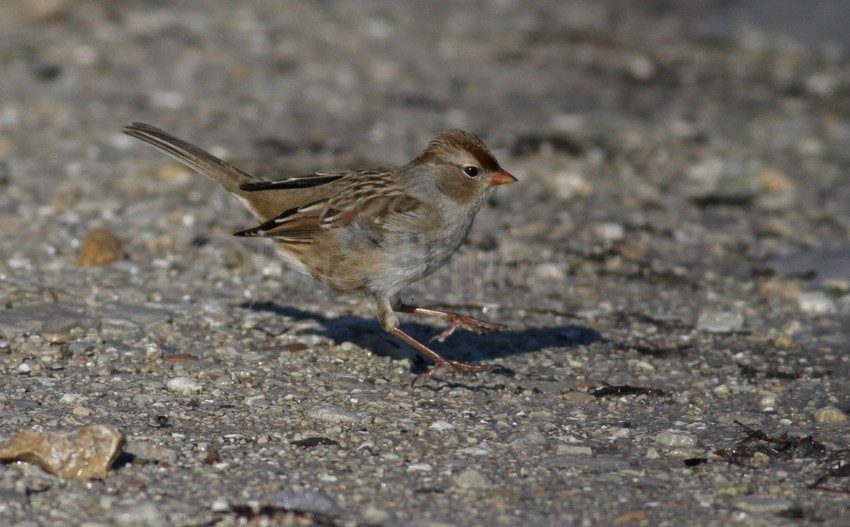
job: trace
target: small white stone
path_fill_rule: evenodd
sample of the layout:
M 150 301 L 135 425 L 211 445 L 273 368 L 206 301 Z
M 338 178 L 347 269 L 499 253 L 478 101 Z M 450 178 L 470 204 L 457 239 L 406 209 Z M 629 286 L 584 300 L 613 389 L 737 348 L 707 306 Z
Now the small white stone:
M 824 293 L 819 291 L 801 293 L 798 299 L 798 304 L 801 311 L 811 315 L 824 315 L 836 313 L 836 306 L 834 301 Z
M 602 239 L 605 240 L 617 241 L 623 239 L 625 235 L 625 230 L 622 224 L 614 222 L 604 222 L 597 225 L 594 230 L 597 236 Z
M 219 513 L 229 511 L 230 507 L 229 503 L 226 499 L 222 498 L 216 498 L 211 505 L 211 511 Z
M 331 423 L 355 423 L 360 421 L 360 417 L 355 413 L 338 406 L 324 403 L 315 405 L 306 412 L 309 418 L 316 420 Z
M 766 394 L 760 399 L 759 404 L 763 411 L 770 412 L 774 411 L 776 402 L 776 394 Z
M 60 399 L 59 403 L 72 404 L 76 404 L 87 400 L 87 397 L 80 394 L 72 393 L 65 393 Z
M 699 314 L 696 326 L 698 330 L 716 333 L 726 333 L 740 331 L 744 324 L 744 318 L 742 313 L 734 311 L 723 311 L 708 309 Z
M 617 439 L 627 438 L 630 437 L 630 429 L 625 427 L 617 428 L 612 430 L 611 437 Z
M 246 406 L 262 407 L 267 407 L 268 405 L 266 401 L 266 398 L 264 394 L 256 394 L 247 397 L 243 400 Z
M 631 58 L 628 62 L 627 68 L 630 75 L 634 78 L 641 81 L 646 81 L 652 78 L 656 71 L 656 67 L 653 61 L 645 55 L 640 55 Z
M 484 456 L 490 454 L 493 450 L 487 446 L 478 445 L 465 448 L 460 451 L 461 454 L 471 456 Z
M 158 107 L 166 109 L 178 109 L 184 105 L 185 101 L 183 94 L 177 91 L 172 91 L 156 90 L 151 93 L 150 98 L 152 105 Z
M 697 439 L 694 435 L 687 432 L 672 430 L 667 430 L 660 433 L 656 436 L 656 443 L 662 446 L 670 448 L 692 448 L 697 446 Z
M 200 392 L 202 389 L 202 385 L 197 381 L 191 378 L 185 377 L 176 377 L 168 381 L 166 385 L 167 389 L 173 392 L 183 395 L 191 395 Z
M 536 266 L 535 273 L 538 278 L 545 280 L 563 280 L 566 276 L 565 272 L 559 265 L 549 262 L 551 263 L 543 263 Z
M 794 505 L 790 501 L 770 496 L 758 495 L 753 495 L 737 498 L 732 502 L 733 507 L 739 510 L 756 514 L 777 514 L 788 510 Z
M 28 258 L 21 256 L 14 256 L 6 260 L 7 264 L 11 269 L 15 270 L 30 269 L 32 265 L 32 261 Z
M 725 399 L 729 395 L 730 391 L 728 385 L 723 384 L 716 387 L 712 390 L 714 394 L 718 397 Z
M 451 430 L 455 428 L 455 426 L 445 421 L 436 421 L 429 426 L 429 428 L 439 431 Z
M 547 445 L 548 440 L 545 435 L 535 429 L 526 433 L 517 434 L 510 442 L 511 446 L 522 448 L 533 448 Z
M 488 478 L 478 471 L 472 468 L 468 468 L 457 475 L 453 478 L 455 486 L 462 488 L 480 489 L 490 487 L 492 484 Z
M 407 469 L 408 472 L 431 472 L 434 470 L 432 465 L 425 463 L 415 463 L 408 466 Z

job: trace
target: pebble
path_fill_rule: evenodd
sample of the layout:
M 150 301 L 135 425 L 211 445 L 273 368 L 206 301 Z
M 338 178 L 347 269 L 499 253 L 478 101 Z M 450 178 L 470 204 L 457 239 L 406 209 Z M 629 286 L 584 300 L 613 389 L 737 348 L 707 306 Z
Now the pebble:
M 765 297 L 774 297 L 786 299 L 798 299 L 801 293 L 801 288 L 798 282 L 787 280 L 775 280 L 766 280 L 758 285 L 759 294 Z
M 722 384 L 713 388 L 712 391 L 716 396 L 722 399 L 726 399 L 730 393 L 730 387 L 726 384 Z
M 257 407 L 261 408 L 268 407 L 268 403 L 264 394 L 257 394 L 250 396 L 246 397 L 243 402 L 246 406 Z
M 473 456 L 486 456 L 492 452 L 492 448 L 487 445 L 480 445 L 476 446 L 473 446 L 461 449 L 459 453 L 464 455 Z
M 0 460 L 8 461 L 23 460 L 39 465 L 48 472 L 65 478 L 82 480 L 94 478 L 105 479 L 111 466 L 122 451 L 125 444 L 125 436 L 118 428 L 107 425 L 89 425 L 69 433 L 22 431 L 0 446 Z
M 603 222 L 598 224 L 594 227 L 594 231 L 597 237 L 603 240 L 616 241 L 622 240 L 625 235 L 625 229 L 622 224 L 614 222 Z
M 77 265 L 82 266 L 102 266 L 125 258 L 125 254 L 122 241 L 109 231 L 101 228 L 96 228 L 89 232 L 84 239 L 76 260 Z
M 593 452 L 592 448 L 588 446 L 576 445 L 568 445 L 562 444 L 557 446 L 556 451 L 559 454 L 571 455 L 580 456 L 591 456 Z
M 455 428 L 455 426 L 445 421 L 436 421 L 429 426 L 429 428 L 439 431 L 451 430 Z
M 657 68 L 654 62 L 650 58 L 645 55 L 637 55 L 628 60 L 627 69 L 629 75 L 636 80 L 641 81 L 648 81 L 655 75 Z
M 323 492 L 319 491 L 298 492 L 292 491 L 281 491 L 274 494 L 268 504 L 276 508 L 304 513 L 322 514 L 329 516 L 335 516 L 340 514 L 340 509 L 337 503 L 329 496 Z
M 407 466 L 407 472 L 432 472 L 434 469 L 432 465 L 425 463 L 415 463 Z
M 743 328 L 744 322 L 743 313 L 732 311 L 709 310 L 701 311 L 698 317 L 696 326 L 697 330 L 706 331 L 713 333 L 726 333 L 739 331 Z
M 626 427 L 619 427 L 611 429 L 609 437 L 619 439 L 627 438 L 631 436 L 631 429 Z
M 667 448 L 689 448 L 696 447 L 698 443 L 697 439 L 694 435 L 687 432 L 672 430 L 665 430 L 656 435 L 656 443 Z
M 178 451 L 153 441 L 139 440 L 130 438 L 124 450 L 140 459 L 151 460 L 159 462 L 174 463 L 178 461 L 179 455 Z
M 467 468 L 453 477 L 454 485 L 460 488 L 477 489 L 487 488 L 492 486 L 491 481 L 479 471 L 471 468 Z
M 839 409 L 833 406 L 826 406 L 816 410 L 813 415 L 815 422 L 824 424 L 843 425 L 848 423 L 848 415 Z
M 566 274 L 561 265 L 549 262 L 547 263 L 538 264 L 535 268 L 535 273 L 536 277 L 542 280 L 556 281 L 565 279 Z
M 321 403 L 311 407 L 307 412 L 307 416 L 314 420 L 332 423 L 356 423 L 360 421 L 360 417 L 355 413 L 335 405 L 325 403 Z
M 82 340 L 80 341 L 76 341 L 68 344 L 68 351 L 73 354 L 78 354 L 85 353 L 94 349 L 95 345 L 89 341 Z
M 530 431 L 532 432 L 522 433 L 514 436 L 510 442 L 511 446 L 523 448 L 531 448 L 548 445 L 548 441 L 545 435 L 538 431 Z
M 10 269 L 17 270 L 29 270 L 32 265 L 32 261 L 28 258 L 23 257 L 19 256 L 14 256 L 6 260 L 6 262 Z
M 185 377 L 176 377 L 169 380 L 166 385 L 167 389 L 181 395 L 192 395 L 202 391 L 202 384 L 191 378 Z
M 82 394 L 74 393 L 65 393 L 59 400 L 60 403 L 71 404 L 76 404 L 87 400 L 88 398 Z
M 756 197 L 761 189 L 757 174 L 746 165 L 737 160 L 712 157 L 700 161 L 690 166 L 686 171 L 691 188 L 688 194 L 691 199 L 704 200 L 730 201 L 734 202 L 751 200 Z
M 87 417 L 93 414 L 92 410 L 84 406 L 75 406 L 72 410 L 72 414 L 76 416 L 83 417 Z
M 739 510 L 752 513 L 771 513 L 773 514 L 780 513 L 789 509 L 793 506 L 792 502 L 784 499 L 770 497 L 770 496 L 751 495 L 738 498 L 733 501 L 733 507 Z
M 222 498 L 216 498 L 212 503 L 210 507 L 211 512 L 216 513 L 222 513 L 230 511 L 230 503 L 226 499 Z
M 821 291 L 803 292 L 798 298 L 798 305 L 801 311 L 810 315 L 823 315 L 834 314 L 836 311 L 836 304 L 831 298 Z
M 763 190 L 771 193 L 784 192 L 795 189 L 797 186 L 792 178 L 776 169 L 772 168 L 768 168 L 761 171 L 759 175 L 759 182 Z
M 363 519 L 369 524 L 386 524 L 391 517 L 389 512 L 374 505 L 369 504 L 363 512 Z
M 164 525 L 168 523 L 162 513 L 160 508 L 157 504 L 150 502 L 140 503 L 117 507 L 115 513 L 115 524 L 124 527 L 140 527 L 158 525 Z
M 772 412 L 775 410 L 776 398 L 775 394 L 768 393 L 762 397 L 759 401 L 759 405 L 763 412 Z
M 614 525 L 633 524 L 643 524 L 649 521 L 650 517 L 646 510 L 632 510 L 621 514 L 614 518 L 613 523 Z

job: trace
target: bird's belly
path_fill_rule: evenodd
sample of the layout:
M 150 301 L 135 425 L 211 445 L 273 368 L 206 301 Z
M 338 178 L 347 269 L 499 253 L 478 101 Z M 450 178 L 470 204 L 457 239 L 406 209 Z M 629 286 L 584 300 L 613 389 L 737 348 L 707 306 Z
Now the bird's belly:
M 409 236 L 402 239 L 388 239 L 381 247 L 377 248 L 379 255 L 376 259 L 381 263 L 374 267 L 381 269 L 369 277 L 370 290 L 393 296 L 409 285 L 431 274 L 444 265 L 459 248 L 466 236 L 468 229 L 464 229 L 449 236 L 440 237 L 439 240 L 427 240 L 420 236 Z
M 464 240 L 472 224 L 462 224 L 449 231 L 442 231 L 436 235 L 428 236 L 409 223 L 391 226 L 378 232 L 366 223 L 357 223 L 304 247 L 295 245 L 287 247 L 281 251 L 285 261 L 298 270 L 306 271 L 315 278 L 340 291 L 359 291 L 369 294 L 383 296 L 393 296 L 409 285 L 429 275 L 441 267 L 457 250 Z

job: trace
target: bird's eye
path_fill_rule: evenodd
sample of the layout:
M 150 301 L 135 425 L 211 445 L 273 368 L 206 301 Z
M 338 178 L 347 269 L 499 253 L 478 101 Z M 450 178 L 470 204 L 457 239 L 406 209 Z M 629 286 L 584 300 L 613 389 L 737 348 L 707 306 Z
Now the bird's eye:
M 463 170 L 466 175 L 471 178 L 476 178 L 479 174 L 480 169 L 476 166 L 470 165 L 463 167 Z

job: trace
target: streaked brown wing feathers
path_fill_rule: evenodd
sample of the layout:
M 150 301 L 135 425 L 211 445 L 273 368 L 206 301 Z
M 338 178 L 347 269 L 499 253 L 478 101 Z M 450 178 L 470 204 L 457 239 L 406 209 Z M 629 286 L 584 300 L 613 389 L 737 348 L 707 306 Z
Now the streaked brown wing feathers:
M 385 169 L 372 169 L 355 172 L 348 172 L 344 177 L 337 173 L 324 173 L 316 174 L 316 178 L 338 176 L 338 190 L 330 198 L 317 200 L 285 211 L 256 227 L 236 233 L 237 236 L 254 236 L 271 237 L 285 242 L 300 243 L 310 243 L 320 231 L 344 227 L 358 221 L 362 221 L 380 227 L 389 216 L 410 211 L 417 205 L 418 201 L 405 193 L 403 188 L 394 180 L 392 171 Z

